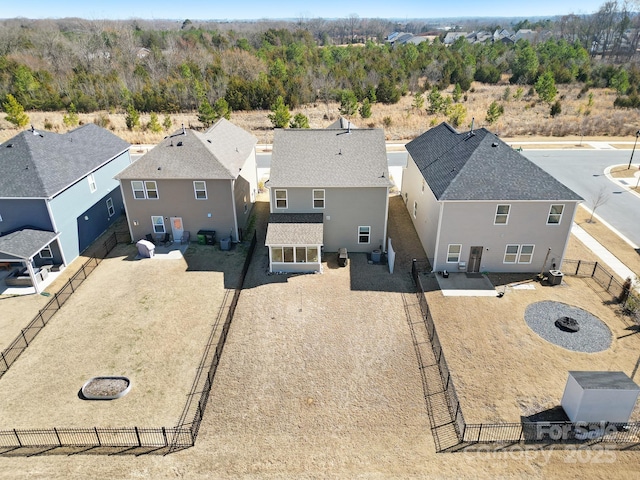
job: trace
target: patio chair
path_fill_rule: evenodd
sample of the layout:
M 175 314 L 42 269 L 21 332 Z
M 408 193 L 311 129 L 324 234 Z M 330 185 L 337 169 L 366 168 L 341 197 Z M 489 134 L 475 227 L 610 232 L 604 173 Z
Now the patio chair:
M 183 235 L 182 235 L 180 243 L 183 244 L 188 244 L 190 241 L 190 231 L 183 231 Z
M 152 234 L 146 234 L 145 237 L 145 239 L 155 245 L 156 245 L 156 242 Z
M 165 233 L 165 234 L 161 242 L 162 242 L 163 246 L 167 246 L 172 244 L 171 235 L 170 233 Z

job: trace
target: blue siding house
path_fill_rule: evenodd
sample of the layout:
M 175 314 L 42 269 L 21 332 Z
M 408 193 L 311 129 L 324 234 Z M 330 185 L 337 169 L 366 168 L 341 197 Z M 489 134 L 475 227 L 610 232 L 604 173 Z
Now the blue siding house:
M 88 124 L 64 134 L 36 130 L 32 127 L 0 145 L 0 263 L 23 264 L 31 274 L 44 264 L 68 265 L 124 212 L 119 182 L 113 177 L 130 164 L 129 143 L 95 124 Z M 38 292 L 37 275 L 32 275 L 33 284 Z M 41 246 L 42 241 L 50 242 Z

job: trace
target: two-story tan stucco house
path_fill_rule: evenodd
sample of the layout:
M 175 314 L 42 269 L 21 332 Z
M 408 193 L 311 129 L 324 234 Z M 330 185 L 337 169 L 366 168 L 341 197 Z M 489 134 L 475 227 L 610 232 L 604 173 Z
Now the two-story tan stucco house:
M 495 272 L 539 272 L 559 267 L 564 256 L 577 206 L 583 199 L 484 128 L 460 133 L 445 122 L 424 133 L 406 145 L 409 156 L 402 180 L 402 194 L 419 237 L 434 271 Z
M 132 239 L 139 240 L 150 234 L 157 238 L 169 233 L 176 242 L 182 239 L 184 231 L 190 231 L 192 241 L 199 230 L 215 230 L 217 238 L 230 238 L 234 243 L 242 238 L 242 229 L 246 227 L 257 192 L 256 147 L 257 138 L 223 118 L 204 133 L 184 128 L 167 137 L 146 154 L 115 176 L 120 182 Z
M 335 252 L 344 247 L 349 252 L 370 252 L 385 249 L 387 233 L 389 178 L 384 135 L 382 129 L 354 129 L 348 128 L 316 129 L 295 129 L 275 130 L 270 176 L 266 184 L 270 197 L 270 217 L 265 244 L 269 247 L 270 270 L 288 272 L 321 271 L 322 251 Z

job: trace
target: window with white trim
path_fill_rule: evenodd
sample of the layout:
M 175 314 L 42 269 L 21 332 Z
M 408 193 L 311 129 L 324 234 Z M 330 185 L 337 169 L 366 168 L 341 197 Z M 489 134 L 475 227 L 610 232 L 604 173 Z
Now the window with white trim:
M 49 259 L 53 258 L 53 254 L 50 245 L 46 245 L 39 253 L 40 258 Z
M 551 205 L 547 221 L 547 224 L 560 224 L 563 212 L 564 206 L 563 204 L 555 204 Z
M 164 234 L 165 232 L 164 218 L 161 216 L 153 216 L 151 217 L 152 221 L 152 224 L 154 233 L 159 234 Z
M 495 218 L 493 223 L 497 225 L 500 224 L 507 224 L 509 216 L 510 210 L 510 205 L 506 204 L 498 204 L 496 210 Z
M 370 242 L 370 233 L 371 227 L 369 226 L 359 226 L 358 229 L 358 244 L 369 244 Z
M 206 200 L 207 199 L 207 195 L 206 182 L 204 181 L 195 181 L 193 182 L 194 186 L 195 198 L 198 199 L 202 199 Z
M 0 217 L 0 222 L 4 221 L 3 220 L 1 214 Z
M 313 208 L 316 209 L 321 209 L 325 208 L 325 190 L 321 189 L 316 190 L 315 188 L 313 191 Z
M 96 191 L 97 189 L 97 187 L 94 175 L 92 172 L 91 174 L 89 174 L 87 178 L 88 180 L 90 191 L 92 193 Z
M 279 189 L 276 189 L 274 194 L 275 196 L 276 208 L 286 209 L 288 207 L 287 190 L 283 189 L 277 190 Z
M 413 218 L 415 219 L 417 215 L 417 211 L 418 205 L 416 201 L 414 201 L 413 208 Z
M 504 258 L 503 263 L 510 264 L 531 264 L 533 256 L 535 246 L 531 244 L 525 244 L 521 245 L 515 244 L 510 244 L 506 246 Z
M 460 261 L 461 249 L 462 245 L 460 244 L 449 244 L 448 246 L 447 257 L 447 263 L 457 263 Z
M 158 199 L 158 196 L 157 185 L 155 181 L 145 181 L 145 186 L 146 194 L 148 199 Z
M 314 246 L 308 246 L 286 247 L 276 246 L 271 248 L 271 258 L 273 263 L 311 263 L 309 262 L 318 263 L 318 247 Z
M 158 192 L 157 185 L 155 181 L 131 181 L 132 190 L 134 199 L 158 199 Z
M 108 212 L 108 216 L 111 217 L 114 215 L 115 215 L 115 210 L 112 198 L 108 198 L 106 201 L 106 204 Z

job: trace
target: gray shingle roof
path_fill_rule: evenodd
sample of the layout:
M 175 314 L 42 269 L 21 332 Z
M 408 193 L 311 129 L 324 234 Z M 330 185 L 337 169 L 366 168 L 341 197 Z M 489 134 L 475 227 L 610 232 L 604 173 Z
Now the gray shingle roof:
M 381 129 L 352 129 L 351 131 L 330 129 L 320 130 L 308 129 L 275 130 L 270 175 L 268 187 L 385 187 L 390 186 L 384 134 Z
M 4 254 L 23 259 L 29 259 L 43 249 L 47 245 L 60 235 L 54 232 L 31 229 L 23 229 L 0 237 L 0 258 Z
M 223 118 L 204 133 L 188 129 L 181 129 L 166 138 L 150 151 L 117 175 L 117 179 L 236 179 L 242 167 L 251 154 L 257 142 L 257 138 Z
M 323 245 L 323 213 L 301 214 L 272 213 L 269 218 L 269 222 L 265 241 L 265 245 Z
M 640 387 L 622 371 L 569 371 L 569 374 L 572 375 L 579 385 L 586 389 L 612 389 L 635 390 L 640 390 Z
M 407 150 L 435 196 L 439 200 L 543 200 L 582 201 L 581 197 L 523 156 L 486 129 L 482 128 L 471 132 L 459 133 L 447 123 L 443 123 L 424 133 L 406 145 Z
M 94 124 L 87 124 L 65 134 L 59 134 L 47 131 L 27 130 L 0 144 L 0 197 L 19 198 L 49 198 L 73 184 L 129 148 L 130 144 L 108 131 Z

